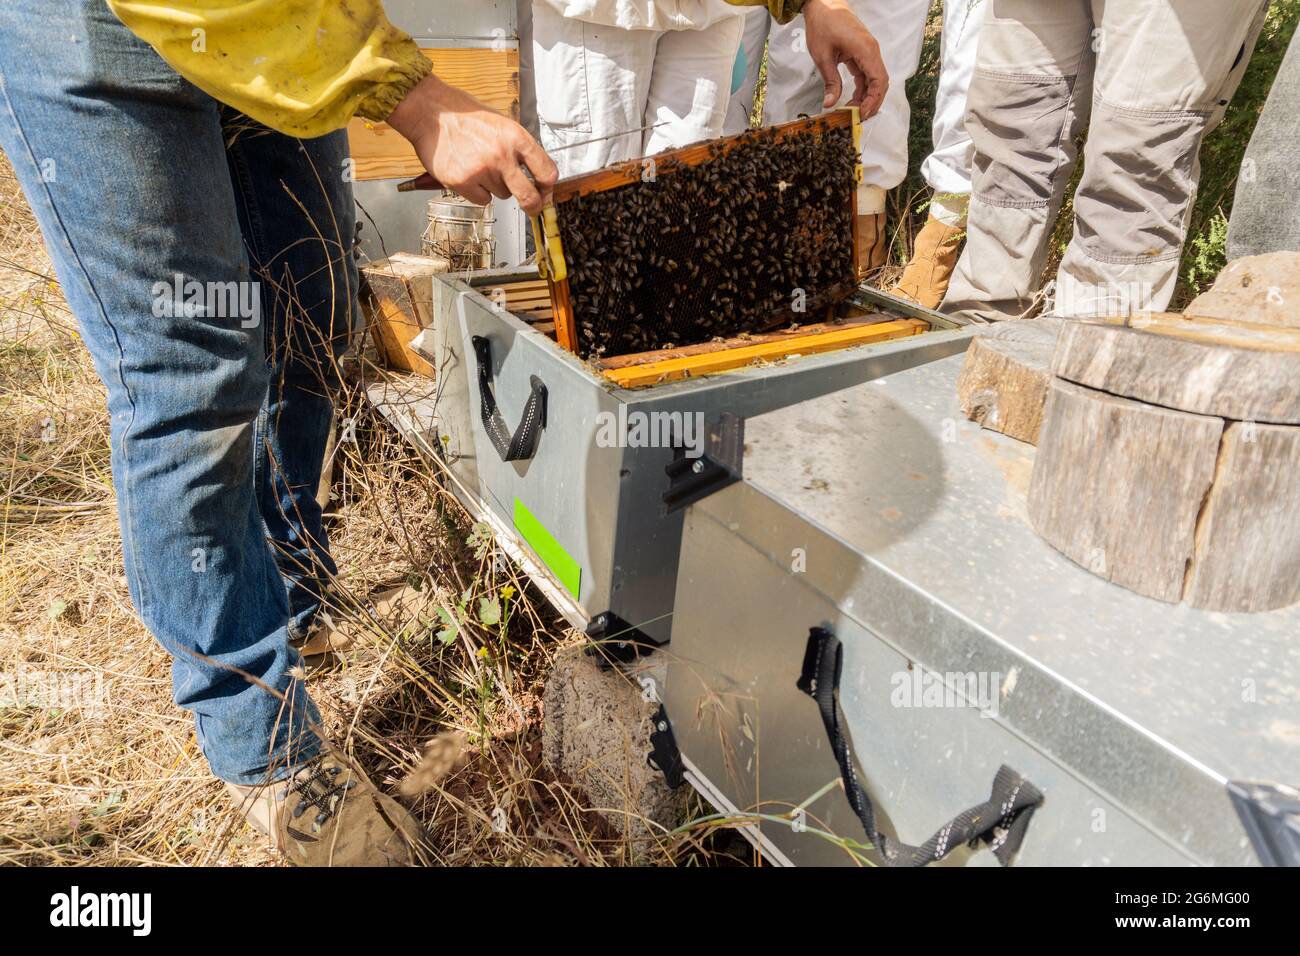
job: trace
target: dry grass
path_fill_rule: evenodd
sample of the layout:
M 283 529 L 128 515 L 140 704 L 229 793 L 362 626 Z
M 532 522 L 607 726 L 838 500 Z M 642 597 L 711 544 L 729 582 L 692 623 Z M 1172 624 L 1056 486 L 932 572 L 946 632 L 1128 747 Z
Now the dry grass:
M 0 521 L 0 864 L 275 864 L 273 853 L 236 816 L 198 751 L 189 717 L 171 703 L 168 659 L 135 616 L 126 588 L 112 491 L 104 394 L 57 287 L 36 227 L 7 164 L 0 156 L 0 452 L 5 503 Z M 340 571 L 334 617 L 358 634 L 358 646 L 337 669 L 311 679 L 327 732 L 389 792 L 410 776 L 406 801 L 434 836 L 434 862 L 447 864 L 616 865 L 631 861 L 630 849 L 603 824 L 581 793 L 552 777 L 540 760 L 541 687 L 556 649 L 577 639 L 451 500 L 422 460 L 369 408 L 352 385 L 340 399 L 341 416 L 357 416 L 356 440 L 339 448 L 328 524 Z M 707 862 L 695 835 L 668 840 L 648 858 L 654 863 Z M 465 753 L 410 775 L 433 739 Z M 437 639 L 440 606 L 455 614 L 460 604 L 469 608 L 449 644 Z M 376 613 L 375 598 L 401 586 L 424 599 Z M 503 622 L 487 627 L 475 612 L 481 598 L 501 602 Z M 79 691 L 76 701 L 57 697 L 59 691 Z

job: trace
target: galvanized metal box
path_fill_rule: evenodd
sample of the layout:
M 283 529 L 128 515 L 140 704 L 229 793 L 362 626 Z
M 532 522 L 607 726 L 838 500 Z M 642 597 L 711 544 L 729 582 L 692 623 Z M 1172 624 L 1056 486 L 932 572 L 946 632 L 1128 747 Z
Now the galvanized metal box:
M 505 307 L 507 286 L 536 276 L 527 272 L 501 270 L 474 275 L 435 276 L 430 328 L 412 344 L 432 359 L 437 376 L 425 418 L 460 496 L 475 510 L 495 515 L 499 529 L 540 559 L 567 616 L 579 627 L 603 612 L 612 612 L 658 643 L 668 639 L 675 589 L 682 514 L 665 514 L 666 469 L 698 425 L 715 431 L 723 415 L 750 416 L 963 351 L 970 333 L 956 326 L 877 345 L 790 358 L 778 364 L 743 368 L 689 380 L 633 389 L 620 388 Z M 533 455 L 525 460 L 503 461 L 485 428 L 484 397 L 496 404 L 512 430 L 533 393 L 535 379 L 545 388 L 545 424 Z M 633 432 L 636 421 L 650 424 L 649 441 L 641 443 Z M 474 342 L 477 337 L 486 360 L 480 363 Z
M 1019 853 L 1020 864 L 1243 864 L 1280 858 L 1252 845 L 1245 820 L 1272 818 L 1283 845 L 1300 809 L 1295 790 L 1262 787 L 1294 805 L 1289 816 L 1228 795 L 1231 780 L 1300 784 L 1300 607 L 1254 615 L 1208 613 L 1142 598 L 1076 567 L 1035 535 L 1024 514 L 1033 447 L 978 428 L 961 417 L 954 394 L 960 356 L 878 377 L 875 381 L 746 420 L 743 480 L 691 506 L 686 519 L 668 665 L 665 708 L 692 783 L 744 823 L 778 861 L 822 864 L 854 861 L 837 837 L 862 842 L 865 834 L 845 795 L 816 704 L 796 687 L 811 628 L 828 628 L 844 645 L 841 703 L 862 781 L 889 833 L 918 845 L 961 810 L 987 800 L 999 765 L 1011 766 L 1044 793 Z M 994 864 L 989 852 L 958 851 L 949 863 Z

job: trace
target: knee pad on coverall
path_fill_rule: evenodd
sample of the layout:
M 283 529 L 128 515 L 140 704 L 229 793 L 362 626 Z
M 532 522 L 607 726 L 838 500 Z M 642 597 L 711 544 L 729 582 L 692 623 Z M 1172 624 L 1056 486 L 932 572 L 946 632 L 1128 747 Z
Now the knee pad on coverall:
M 1090 120 L 1084 171 L 1075 200 L 1076 228 L 1057 275 L 1054 312 L 1067 316 L 1163 309 L 1170 300 L 1199 172 L 1197 157 L 1203 137 L 1219 121 L 1244 70 L 1267 8 L 1263 0 L 1185 0 L 1181 2 L 1138 0 L 1006 0 L 993 7 L 984 25 L 967 122 L 978 153 L 968 241 L 943 308 L 989 319 L 1013 318 L 1032 310 L 1060 200 L 1075 163 L 1072 141 Z

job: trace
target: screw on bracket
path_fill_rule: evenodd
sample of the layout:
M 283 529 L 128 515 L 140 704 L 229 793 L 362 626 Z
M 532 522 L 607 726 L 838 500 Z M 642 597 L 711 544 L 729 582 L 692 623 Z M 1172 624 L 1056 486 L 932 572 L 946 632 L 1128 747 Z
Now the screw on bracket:
M 647 763 L 653 768 L 663 773 L 670 788 L 677 789 L 685 782 L 683 762 L 665 708 L 661 704 L 654 718 L 655 732 L 650 735 L 652 750 L 647 756 Z

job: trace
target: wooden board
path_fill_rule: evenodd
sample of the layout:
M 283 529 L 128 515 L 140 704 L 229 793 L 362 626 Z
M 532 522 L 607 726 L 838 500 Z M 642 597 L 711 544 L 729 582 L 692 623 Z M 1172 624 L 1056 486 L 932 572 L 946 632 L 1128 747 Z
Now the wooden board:
M 431 61 L 434 74 L 448 83 L 467 91 L 495 110 L 516 119 L 519 115 L 519 55 L 517 49 L 494 50 L 487 48 L 425 48 L 420 51 Z M 357 118 L 348 123 L 348 131 L 354 177 L 359 181 L 414 177 L 425 171 L 409 142 L 385 123 L 377 123 Z
M 614 164 L 602 169 L 559 180 L 554 190 L 553 201 L 557 205 L 576 196 L 600 192 L 641 181 L 649 161 L 653 160 L 655 176 L 670 174 L 677 168 L 696 166 L 713 158 L 715 149 L 723 156 L 738 145 L 753 141 L 771 130 L 777 141 L 814 129 L 829 130 L 851 126 L 854 120 L 854 113 L 846 108 L 808 118 L 804 118 L 775 126 L 662 152 L 646 159 L 636 159 Z
M 549 292 L 545 280 L 539 278 L 513 281 L 497 285 L 480 284 L 475 288 L 478 292 L 492 301 L 494 305 L 512 313 L 522 320 L 534 324 L 541 321 L 549 321 L 553 318 Z
M 674 347 L 593 360 L 591 364 L 599 370 L 619 369 L 667 360 L 701 355 L 772 342 L 787 341 L 793 338 L 846 329 L 863 327 L 897 320 L 897 316 L 881 313 L 869 317 L 842 321 L 830 320 L 771 332 L 741 335 L 690 346 Z
M 1197 532 L 1195 553 L 1188 578 L 1187 601 L 1195 607 L 1219 611 L 1243 612 L 1269 610 L 1300 602 L 1300 426 L 1230 423 L 1223 435 L 1216 476 Z
M 1070 382 L 1129 398 L 1201 414 L 1233 419 L 1285 424 L 1300 424 L 1300 331 L 1239 322 L 1207 321 L 1175 315 L 1155 315 L 1145 320 L 1135 317 L 1127 324 L 1068 321 L 1062 330 L 1053 362 L 1053 374 Z
M 368 264 L 361 269 L 364 291 L 361 300 L 368 324 L 381 356 L 390 367 L 434 378 L 434 368 L 427 360 L 410 348 L 410 341 L 431 323 L 432 275 L 447 271 L 446 263 L 436 258 L 399 253 L 391 257 Z
M 964 415 L 984 427 L 1032 444 L 1037 442 L 1051 375 L 1050 370 L 1062 319 L 1043 317 L 1038 319 L 1003 321 L 981 328 L 971 341 L 957 385 L 957 393 Z
M 1067 557 L 1096 574 L 1149 597 L 1176 603 L 1182 599 L 1188 563 L 1193 556 L 1197 519 L 1213 480 L 1223 426 L 1223 420 L 1136 402 L 1054 379 L 1050 386 L 1028 497 L 1028 513 L 1034 529 Z

